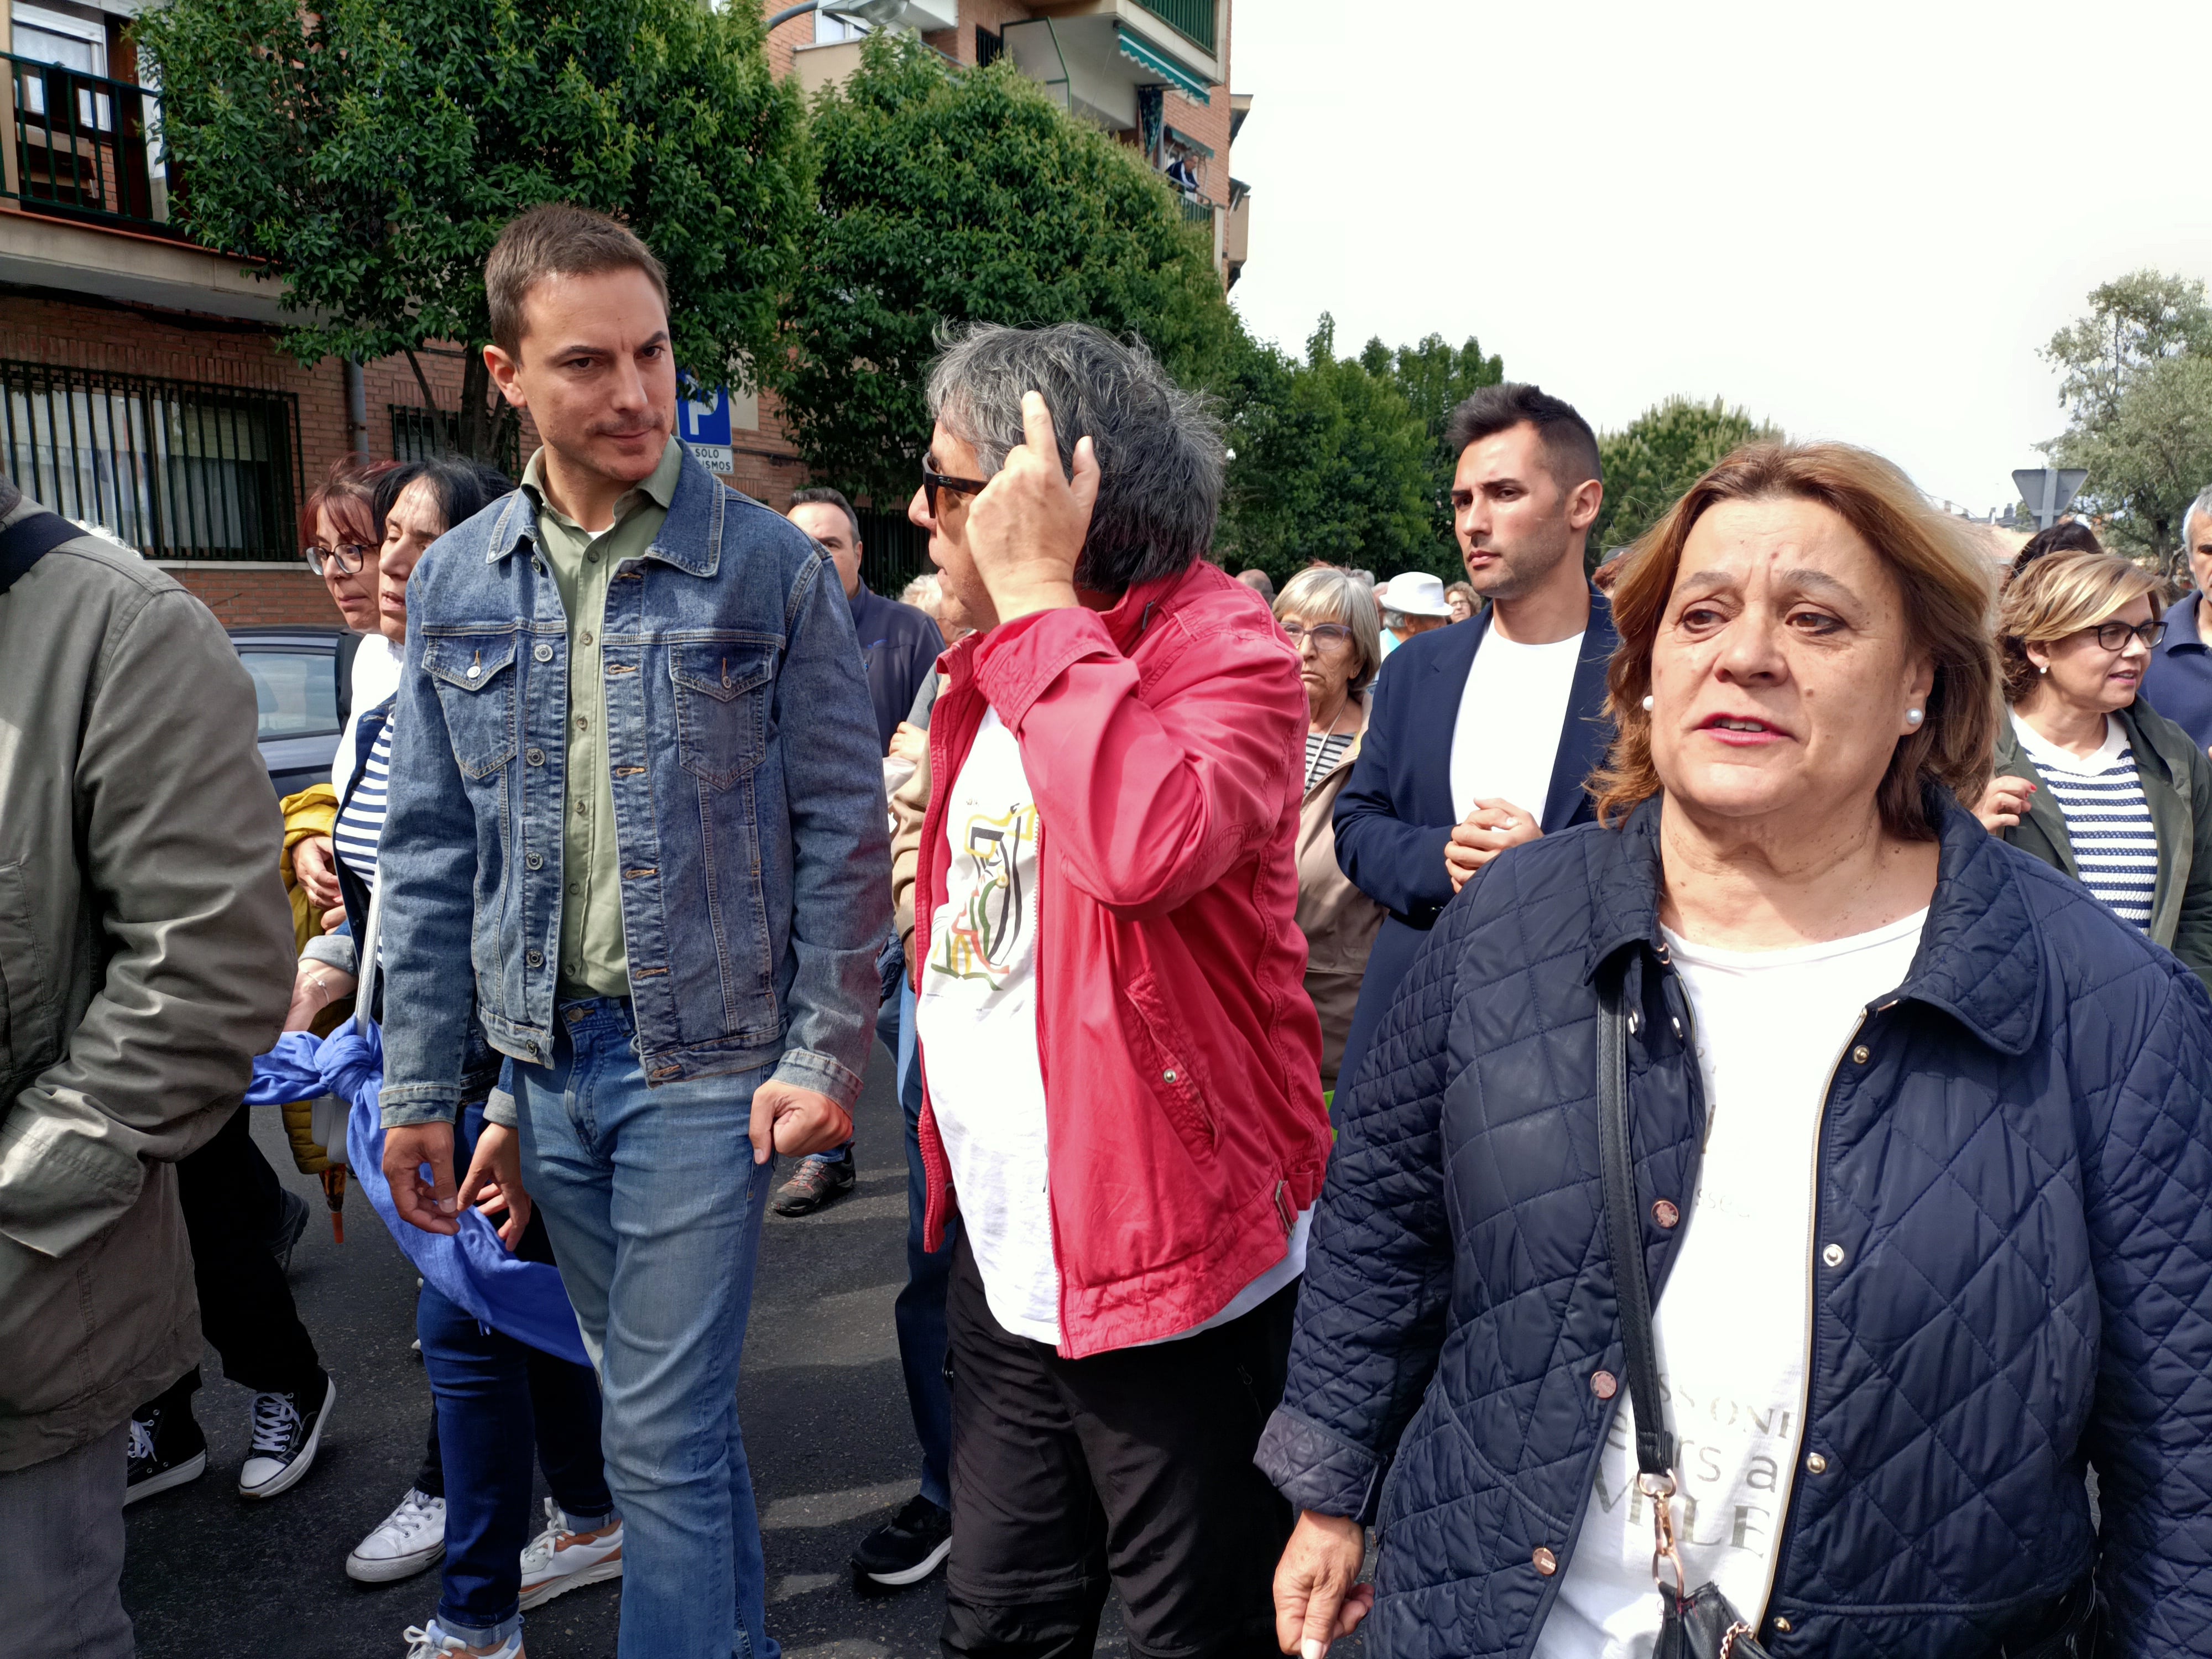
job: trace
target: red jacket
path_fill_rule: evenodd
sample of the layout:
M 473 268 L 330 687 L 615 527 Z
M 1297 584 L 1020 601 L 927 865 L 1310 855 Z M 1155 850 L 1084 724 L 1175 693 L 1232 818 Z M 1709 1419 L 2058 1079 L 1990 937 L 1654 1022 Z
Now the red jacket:
M 1060 1279 L 1060 1353 L 1073 1358 L 1176 1334 L 1208 1318 L 1283 1256 L 1289 1226 L 1318 1196 L 1331 1138 L 1319 1082 L 1319 1023 L 1303 985 L 1307 949 L 1297 927 L 1295 852 L 1308 708 L 1294 654 L 1255 594 L 1202 561 L 1180 574 L 1133 588 L 1111 612 L 1073 609 L 1036 614 L 963 641 L 950 651 L 930 729 L 933 785 L 916 873 L 915 963 L 924 963 L 950 865 L 944 805 L 988 706 L 1017 738 L 1040 818 L 1036 1024 L 1046 1102 L 1054 1255 Z M 955 1195 L 926 1082 L 919 1141 L 928 1182 L 926 1243 L 938 1249 Z

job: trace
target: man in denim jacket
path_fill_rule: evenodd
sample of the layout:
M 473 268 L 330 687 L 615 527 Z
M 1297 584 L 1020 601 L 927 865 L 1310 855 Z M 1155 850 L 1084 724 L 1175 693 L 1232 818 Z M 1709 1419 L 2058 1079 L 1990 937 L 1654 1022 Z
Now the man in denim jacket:
M 494 380 L 544 440 L 519 491 L 447 534 L 414 574 L 383 845 L 386 1170 L 400 1214 L 420 1227 L 453 1232 L 459 1205 L 529 1194 L 542 1209 L 605 1394 L 604 1453 L 629 1531 L 620 1651 L 634 1659 L 769 1659 L 758 1528 L 735 1407 L 735 1384 L 772 1158 L 833 1147 L 848 1136 L 878 991 L 874 957 L 886 924 L 886 817 L 872 708 L 836 571 L 794 526 L 709 477 L 672 437 L 676 387 L 662 267 L 630 232 L 596 215 L 549 204 L 511 223 L 487 261 Z M 471 994 L 515 1101 L 520 1150 L 480 1156 L 455 1194 L 450 1137 Z M 520 1632 L 502 1643 L 444 1650 L 512 1654 Z

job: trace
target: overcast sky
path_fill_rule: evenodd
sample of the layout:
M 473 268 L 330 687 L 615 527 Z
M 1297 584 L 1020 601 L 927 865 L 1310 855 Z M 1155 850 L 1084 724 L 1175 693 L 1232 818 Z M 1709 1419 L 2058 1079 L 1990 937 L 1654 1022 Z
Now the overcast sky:
M 1297 351 L 1324 308 L 1335 314 L 1340 356 L 1376 334 L 1395 345 L 1434 332 L 1503 354 L 1507 373 L 1571 399 L 1599 427 L 1618 427 L 1667 395 L 1722 396 L 1799 436 L 1844 438 L 1888 454 L 1926 491 L 1980 512 L 2012 501 L 2011 469 L 2042 464 L 2033 446 L 2063 428 L 2052 374 L 2036 352 L 2099 282 L 2142 266 L 2212 276 L 2211 4 L 2103 0 L 2093 6 L 1969 0 L 1814 6 L 1638 0 L 1240 0 L 1234 13 L 1233 86 L 1256 100 L 1235 149 L 1234 171 L 1253 188 L 1249 261 L 1232 297 L 1252 331 Z

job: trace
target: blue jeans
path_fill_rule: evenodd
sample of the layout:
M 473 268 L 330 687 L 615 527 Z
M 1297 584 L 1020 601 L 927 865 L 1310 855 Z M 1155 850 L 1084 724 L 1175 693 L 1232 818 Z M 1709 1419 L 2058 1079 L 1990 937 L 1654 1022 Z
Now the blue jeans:
M 915 1038 L 915 994 L 906 987 L 898 1000 L 897 1054 L 900 1095 L 904 1115 L 909 1207 L 907 1252 L 909 1279 L 895 1301 L 895 1322 L 909 1407 L 922 1453 L 921 1496 L 950 1510 L 951 1397 L 945 1374 L 947 1337 L 946 1293 L 958 1223 L 949 1218 L 942 1249 L 932 1254 L 923 1245 L 927 1187 L 918 1138 L 923 1086 Z
M 559 1006 L 552 1065 L 514 1066 L 526 1183 L 542 1212 L 604 1394 L 602 1441 L 609 1483 L 625 1520 L 625 1564 L 618 1652 L 630 1659 L 778 1659 L 763 1623 L 764 1566 L 757 1511 L 738 1419 L 736 1388 L 771 1164 L 755 1164 L 748 1137 L 751 1095 L 770 1068 L 647 1086 L 640 1067 L 629 1005 L 598 998 Z

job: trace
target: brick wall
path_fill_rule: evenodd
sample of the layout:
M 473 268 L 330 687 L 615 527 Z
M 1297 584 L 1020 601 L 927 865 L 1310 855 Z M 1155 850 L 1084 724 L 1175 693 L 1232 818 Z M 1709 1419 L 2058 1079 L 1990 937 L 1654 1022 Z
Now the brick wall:
M 343 621 L 323 582 L 301 562 L 297 567 L 273 565 L 255 568 L 168 561 L 161 568 L 209 606 L 225 626 L 270 624 L 337 625 Z

